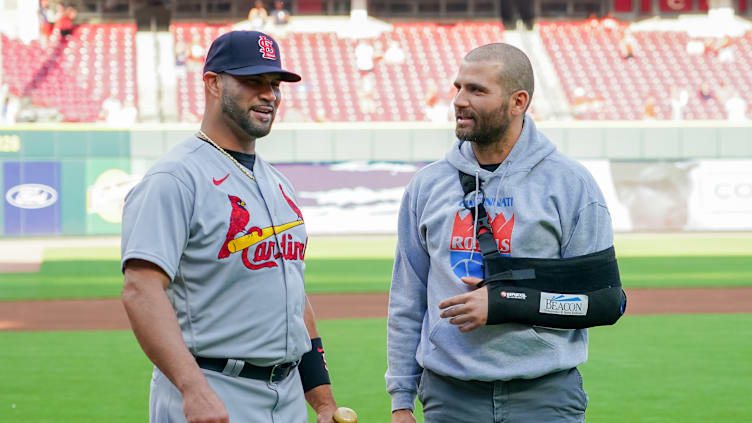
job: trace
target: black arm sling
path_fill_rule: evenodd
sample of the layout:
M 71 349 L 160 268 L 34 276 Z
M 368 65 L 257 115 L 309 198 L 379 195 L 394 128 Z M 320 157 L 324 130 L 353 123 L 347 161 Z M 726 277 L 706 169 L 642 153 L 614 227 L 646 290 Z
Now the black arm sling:
M 488 314 L 487 325 L 507 323 L 520 323 L 562 329 L 575 329 L 614 324 L 625 311 L 627 298 L 622 288 L 613 246 L 601 251 L 581 256 L 559 259 L 522 258 L 503 256 L 498 250 L 484 205 L 485 195 L 482 189 L 476 190 L 474 177 L 460 171 L 459 175 L 464 194 L 463 205 L 469 210 L 474 220 L 477 200 L 477 227 L 475 235 L 483 258 L 484 279 L 477 286 L 488 286 Z

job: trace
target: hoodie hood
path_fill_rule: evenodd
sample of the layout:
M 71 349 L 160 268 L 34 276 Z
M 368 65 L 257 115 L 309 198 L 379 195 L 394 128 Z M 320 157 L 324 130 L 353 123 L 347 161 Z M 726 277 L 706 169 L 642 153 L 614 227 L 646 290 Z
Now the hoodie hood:
M 519 138 L 502 164 L 493 173 L 480 167 L 474 154 L 471 142 L 457 140 L 445 156 L 446 160 L 457 169 L 473 176 L 478 170 L 479 179 L 486 180 L 494 174 L 504 172 L 508 174 L 519 171 L 529 172 L 532 168 L 556 150 L 554 144 L 538 131 L 533 121 L 526 115 L 524 119 L 523 128 Z

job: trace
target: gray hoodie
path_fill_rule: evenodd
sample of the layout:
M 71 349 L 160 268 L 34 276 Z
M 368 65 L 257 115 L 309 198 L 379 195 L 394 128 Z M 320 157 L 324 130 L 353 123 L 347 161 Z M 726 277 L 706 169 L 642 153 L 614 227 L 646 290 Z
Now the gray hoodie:
M 533 378 L 579 365 L 587 359 L 587 330 L 558 330 L 513 323 L 481 327 L 468 333 L 461 332 L 440 315 L 439 303 L 445 299 L 472 290 L 459 279 L 466 275 L 482 278 L 482 256 L 475 246 L 472 216 L 462 204 L 463 193 L 458 176 L 458 170 L 474 176 L 486 195 L 485 204 L 496 240 L 502 254 L 518 257 L 567 258 L 603 250 L 613 245 L 611 221 L 604 199 L 594 179 L 582 165 L 558 152 L 553 144 L 537 130 L 532 120 L 526 116 L 521 136 L 506 159 L 493 173 L 479 167 L 469 142 L 457 141 L 443 160 L 432 163 L 419 171 L 406 189 L 399 214 L 398 239 L 390 294 L 387 347 L 388 351 L 387 390 L 392 395 L 392 409 L 412 409 L 422 368 L 459 379 L 488 381 Z

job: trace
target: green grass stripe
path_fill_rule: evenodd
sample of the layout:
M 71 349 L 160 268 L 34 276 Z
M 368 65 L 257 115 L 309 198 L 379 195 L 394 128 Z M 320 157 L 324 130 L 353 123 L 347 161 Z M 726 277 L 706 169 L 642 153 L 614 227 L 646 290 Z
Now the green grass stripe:
M 719 256 L 748 255 L 752 254 L 752 233 L 663 233 L 647 234 L 617 233 L 614 238 L 618 257 L 681 256 Z M 307 258 L 315 259 L 334 258 L 393 258 L 397 236 L 389 235 L 358 236 L 352 235 L 312 235 L 309 239 Z M 76 248 L 46 248 L 44 252 L 45 260 L 119 260 L 120 252 L 119 247 L 106 247 L 94 248 L 78 247 Z
M 0 373 L 3 381 L 0 385 L 0 422 L 47 423 L 78 422 L 147 422 L 149 376 L 150 366 L 131 332 L 119 331 L 115 332 L 54 332 L 0 333 Z
M 743 232 L 713 233 L 699 232 L 695 233 L 650 233 L 646 234 L 620 233 L 615 234 L 615 247 L 618 257 L 637 256 L 643 257 L 656 256 L 724 256 L 747 255 L 752 254 L 752 234 Z
M 752 314 L 729 314 L 725 315 L 625 316 L 616 326 L 591 329 L 589 361 L 581 367 L 590 401 L 586 417 L 589 422 L 630 423 L 636 422 L 667 423 L 752 422 L 752 409 L 747 404 L 752 394 L 752 361 L 748 358 L 752 347 L 752 337 L 747 336 L 752 325 Z M 146 422 L 148 391 L 151 367 L 130 332 L 40 332 L 26 333 L 0 332 L 0 374 L 4 380 L 0 387 L 0 422 L 53 423 L 100 421 L 115 422 Z M 320 321 L 318 325 L 323 338 L 335 396 L 339 403 L 357 410 L 362 422 L 384 422 L 389 420 L 389 398 L 385 391 L 386 354 L 385 349 L 386 319 Z
M 747 404 L 752 395 L 752 359 L 752 337 L 748 336 L 752 320 L 752 314 L 724 315 L 626 316 L 615 326 L 590 329 L 590 358 L 582 370 L 591 405 L 588 410 L 588 421 L 601 422 L 752 422 L 752 408 Z
M 43 263 L 40 273 L 0 274 L 0 300 L 75 298 L 109 298 L 119 296 L 122 283 L 118 260 L 51 260 Z M 715 287 L 752 286 L 752 256 L 677 256 L 673 257 L 620 257 L 619 263 L 623 285 L 627 288 Z M 392 258 L 308 258 L 306 272 L 307 292 L 312 293 L 388 292 L 393 264 Z

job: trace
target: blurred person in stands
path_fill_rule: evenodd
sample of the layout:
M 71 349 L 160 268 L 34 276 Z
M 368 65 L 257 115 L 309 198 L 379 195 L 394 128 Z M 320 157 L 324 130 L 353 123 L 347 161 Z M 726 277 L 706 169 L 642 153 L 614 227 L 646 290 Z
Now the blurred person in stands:
M 584 27 L 589 30 L 595 30 L 599 29 L 600 25 L 600 21 L 594 13 L 591 13 L 588 17 L 585 22 L 586 26 Z
M 61 3 L 58 7 L 58 18 L 55 23 L 55 27 L 60 31 L 61 37 L 65 38 L 73 33 L 75 28 L 74 25 L 74 21 L 77 15 L 77 10 L 70 6 L 66 6 Z
M 377 106 L 375 98 L 376 85 L 375 76 L 371 73 L 363 75 L 360 81 L 360 84 L 357 91 L 359 101 L 359 105 L 362 113 L 369 115 L 375 112 Z
M 516 28 L 515 12 L 517 13 L 527 29 L 532 31 L 534 17 L 533 2 L 529 0 L 500 0 L 501 19 L 504 27 L 512 29 Z
M 374 66 L 374 47 L 368 42 L 362 39 L 357 45 L 354 52 L 356 57 L 356 65 L 358 69 L 362 72 L 369 72 L 373 70 Z
M 13 123 L 7 123 L 8 119 L 10 107 L 10 97 L 5 97 L 0 103 L 0 125 L 9 125 Z
M 384 54 L 383 58 L 385 63 L 395 65 L 404 63 L 406 57 L 404 51 L 400 46 L 398 42 L 394 41 L 390 41 L 387 49 Z
M 189 70 L 198 70 L 203 68 L 204 59 L 205 53 L 205 49 L 199 34 L 194 33 L 192 37 L 191 43 L 188 49 L 187 64 Z
M 187 63 L 189 59 L 189 53 L 188 48 L 185 43 L 181 42 L 177 42 L 175 46 L 175 72 L 177 77 L 181 78 L 186 76 L 187 72 Z
M 129 127 L 136 123 L 138 116 L 138 111 L 134 103 L 132 98 L 127 97 L 124 105 L 119 114 L 118 118 L 118 122 L 120 126 Z
M 291 13 L 286 9 L 284 7 L 283 1 L 275 1 L 275 6 L 271 13 L 272 22 L 277 26 L 283 26 L 289 23 Z
M 671 120 L 683 120 L 683 109 L 687 106 L 689 98 L 689 94 L 686 89 L 673 86 L 671 89 L 670 101 L 671 109 Z
M 710 87 L 709 83 L 707 81 L 703 81 L 700 86 L 698 92 L 698 97 L 703 101 L 708 101 L 714 98 L 714 95 L 712 90 Z
M 109 97 L 103 101 L 100 111 L 98 119 L 105 122 L 109 125 L 113 126 L 117 126 L 118 118 L 119 114 L 122 109 L 122 104 L 115 93 L 111 93 Z
M 729 63 L 734 61 L 733 43 L 734 41 L 730 36 L 726 35 L 719 39 L 709 39 L 705 41 L 704 48 L 705 46 L 704 52 L 711 56 L 715 56 L 721 63 Z
M 724 106 L 727 116 L 727 120 L 733 122 L 743 122 L 747 120 L 746 112 L 747 108 L 747 104 L 745 100 L 741 97 L 737 90 L 733 90 L 728 99 L 725 101 Z
M 434 123 L 444 123 L 448 121 L 450 117 L 449 108 L 449 104 L 443 100 L 435 81 L 431 79 L 427 83 L 426 93 L 424 97 L 425 102 L 424 111 L 427 120 Z
M 38 15 L 40 26 L 40 42 L 43 48 L 46 48 L 50 35 L 52 34 L 57 16 L 52 9 L 49 0 L 40 0 L 39 3 Z
M 248 16 L 248 20 L 250 24 L 253 29 L 261 29 L 264 27 L 269 16 L 267 11 L 264 6 L 262 1 L 256 0 L 254 3 L 254 7 L 249 10 Z
M 635 58 L 635 54 L 637 45 L 637 41 L 633 34 L 631 30 L 627 29 L 624 33 L 618 44 L 619 52 L 620 56 L 625 60 Z
M 322 109 L 317 109 L 317 110 L 314 117 L 314 122 L 319 123 L 325 123 L 329 121 L 325 111 Z
M 582 87 L 578 86 L 573 91 L 573 97 L 571 103 L 572 112 L 577 116 L 580 117 L 586 113 L 596 111 L 603 108 L 605 104 L 605 101 L 602 96 L 594 92 L 588 92 Z
M 601 24 L 604 29 L 608 31 L 613 31 L 618 30 L 619 26 L 618 21 L 614 16 L 613 13 L 610 12 L 602 19 Z
M 19 106 L 19 102 L 18 99 L 11 95 L 9 91 L 9 87 L 7 84 L 3 84 L 0 88 L 0 125 L 7 125 L 9 126 L 15 124 Z
M 656 102 L 656 98 L 652 95 L 648 95 L 645 100 L 644 104 L 643 115 L 643 119 L 648 120 L 653 120 L 657 119 Z
M 722 63 L 729 63 L 734 62 L 734 51 L 733 40 L 730 36 L 726 35 L 722 39 L 718 48 L 718 54 L 717 52 L 718 60 Z

